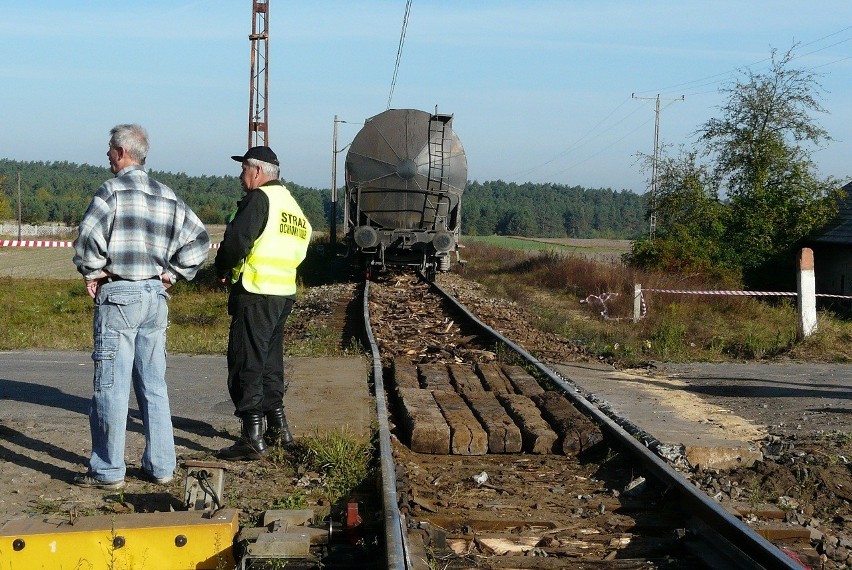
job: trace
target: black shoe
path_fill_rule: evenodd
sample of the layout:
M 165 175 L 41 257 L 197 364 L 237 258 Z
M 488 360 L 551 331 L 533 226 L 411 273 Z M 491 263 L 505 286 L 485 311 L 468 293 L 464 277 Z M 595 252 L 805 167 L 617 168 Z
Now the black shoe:
M 263 427 L 263 414 L 251 413 L 245 415 L 242 419 L 242 431 L 241 436 L 233 445 L 219 450 L 216 454 L 216 458 L 227 460 L 255 460 L 260 459 L 267 455 L 269 451 L 262 435 Z
M 257 460 L 262 458 L 268 454 L 269 450 L 264 441 L 260 439 L 260 445 L 253 441 L 248 440 L 241 436 L 233 445 L 221 449 L 215 454 L 218 459 L 233 461 L 240 460 Z
M 289 430 L 286 428 L 267 429 L 263 437 L 267 445 L 271 447 L 281 447 L 288 448 L 292 446 L 293 442 L 293 437 Z
M 265 412 L 267 427 L 263 437 L 266 443 L 270 446 L 290 447 L 293 442 L 293 438 L 286 419 L 283 407 L 279 407 L 271 411 Z

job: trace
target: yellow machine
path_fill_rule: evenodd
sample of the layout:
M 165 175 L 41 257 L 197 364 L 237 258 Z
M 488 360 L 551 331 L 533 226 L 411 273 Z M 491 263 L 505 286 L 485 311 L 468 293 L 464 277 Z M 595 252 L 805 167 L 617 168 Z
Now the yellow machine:
M 0 530 L 0 567 L 4 570 L 70 569 L 77 570 L 163 570 L 204 569 L 229 570 L 234 568 L 233 541 L 239 530 L 238 510 L 222 509 L 215 512 L 187 511 L 88 516 L 75 519 L 31 518 L 9 521 Z

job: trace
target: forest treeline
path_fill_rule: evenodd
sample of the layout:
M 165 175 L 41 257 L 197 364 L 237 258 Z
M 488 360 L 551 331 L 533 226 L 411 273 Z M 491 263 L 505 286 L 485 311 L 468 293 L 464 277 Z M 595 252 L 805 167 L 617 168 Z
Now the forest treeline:
M 530 237 L 561 237 L 634 239 L 647 230 L 645 197 L 632 192 L 549 184 L 517 184 L 500 181 L 478 182 L 469 182 L 462 199 L 462 232 L 468 235 L 516 235 Z M 21 204 L 21 222 L 31 224 L 58 222 L 73 226 L 78 224 L 97 188 L 113 174 L 106 168 L 63 161 L 46 162 L 0 159 L 0 219 L 18 219 L 17 179 L 20 172 Z M 156 171 L 150 171 L 153 177 L 171 187 L 208 224 L 224 224 L 242 194 L 238 176 L 193 176 Z M 309 188 L 284 180 L 302 207 L 316 230 L 327 231 L 332 208 L 330 189 Z M 343 204 L 338 204 L 338 229 L 342 228 Z

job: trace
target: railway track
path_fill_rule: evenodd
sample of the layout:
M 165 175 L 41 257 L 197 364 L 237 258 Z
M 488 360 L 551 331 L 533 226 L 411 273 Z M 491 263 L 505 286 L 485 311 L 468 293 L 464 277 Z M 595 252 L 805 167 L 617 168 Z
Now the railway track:
M 674 568 L 799 568 L 803 566 L 726 511 L 583 397 L 532 355 L 477 319 L 447 292 L 407 275 L 365 284 L 363 312 L 374 363 L 387 567 L 397 569 L 472 568 Z

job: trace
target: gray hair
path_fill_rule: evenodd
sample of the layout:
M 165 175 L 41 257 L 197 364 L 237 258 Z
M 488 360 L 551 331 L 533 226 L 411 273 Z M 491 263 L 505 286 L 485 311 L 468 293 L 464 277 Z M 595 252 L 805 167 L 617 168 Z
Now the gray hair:
M 278 179 L 280 172 L 280 166 L 267 162 L 252 158 L 250 158 L 245 161 L 249 164 L 253 166 L 260 167 L 262 171 L 265 175 L 271 179 Z
M 148 135 L 144 128 L 137 124 L 122 124 L 114 126 L 111 130 L 110 146 L 113 148 L 122 148 L 136 161 L 141 165 L 145 164 L 149 147 Z

